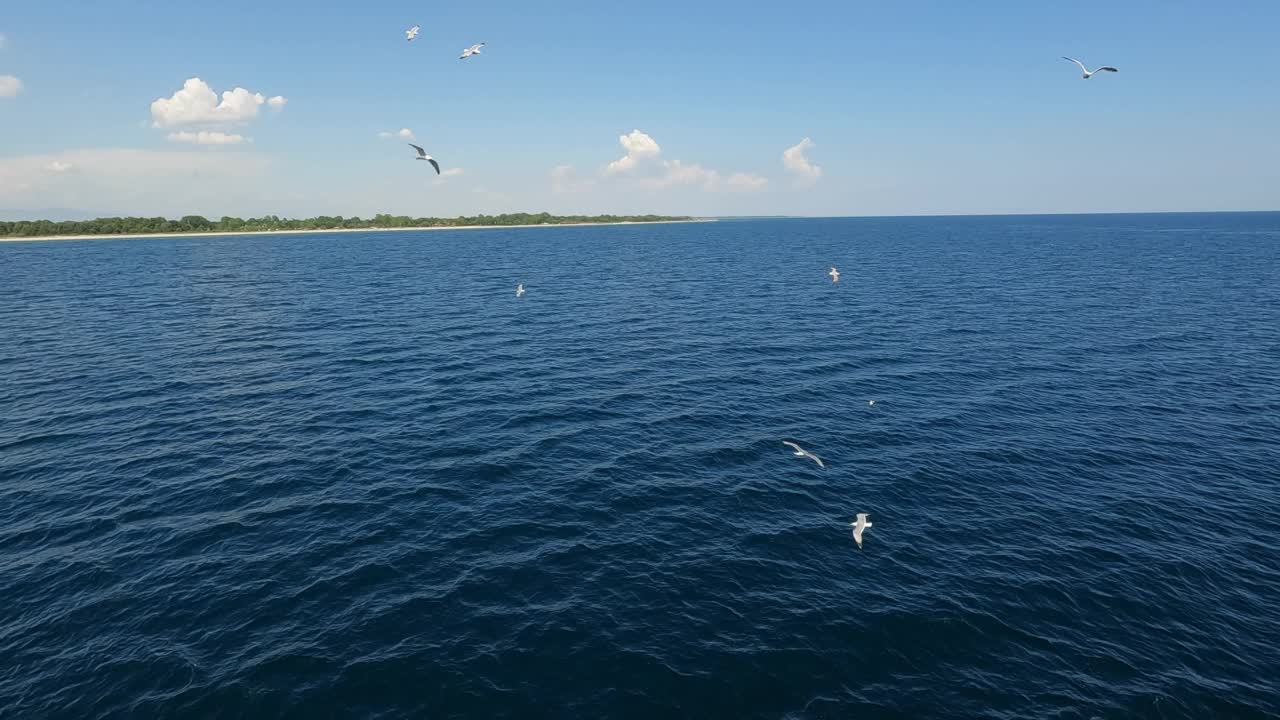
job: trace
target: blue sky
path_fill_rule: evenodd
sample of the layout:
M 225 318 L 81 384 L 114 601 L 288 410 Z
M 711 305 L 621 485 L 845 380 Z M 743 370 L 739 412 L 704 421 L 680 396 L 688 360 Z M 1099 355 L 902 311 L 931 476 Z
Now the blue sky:
M 593 1 L 449 3 L 226 0 L 220 3 L 43 0 L 11 3 L 0 20 L 0 218 L 60 209 L 95 214 L 451 215 L 516 211 L 725 214 L 859 215 L 1280 209 L 1280 4 L 1179 2 L 829 2 L 752 4 L 719 0 L 622 4 Z M 242 106 L 153 112 L 153 101 L 171 97 L 196 77 L 217 95 L 243 87 Z M 452 174 L 437 180 L 394 133 L 406 127 Z M 1084 80 L 1060 55 L 1117 66 L 1121 73 Z M 462 48 L 483 40 L 484 55 L 461 62 Z M 417 23 L 424 28 L 417 41 L 405 42 L 403 30 Z M 628 136 L 635 157 L 609 170 L 626 153 L 621 137 Z

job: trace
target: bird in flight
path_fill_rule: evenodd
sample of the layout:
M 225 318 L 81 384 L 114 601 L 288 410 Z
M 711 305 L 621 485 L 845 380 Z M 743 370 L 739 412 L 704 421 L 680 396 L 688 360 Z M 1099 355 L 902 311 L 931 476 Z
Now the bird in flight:
M 870 400 L 868 404 L 870 408 L 871 407 L 874 407 L 876 403 L 876 400 Z
M 832 278 L 832 283 L 834 284 L 838 283 L 840 274 L 838 270 L 833 266 L 832 266 L 827 274 L 829 276 Z
M 811 459 L 821 468 L 825 469 L 825 465 L 821 459 L 792 442 L 788 441 L 784 441 L 783 444 L 795 449 L 794 455 L 798 457 L 805 457 Z
M 853 526 L 852 536 L 860 549 L 862 546 L 862 537 L 864 530 L 873 526 L 873 523 L 867 521 L 868 514 L 864 513 L 860 513 L 856 515 L 856 521 L 850 524 Z
M 525 294 L 525 290 L 522 283 L 518 283 L 516 290 L 516 297 L 519 298 Z
M 410 41 L 414 40 L 420 31 L 420 25 L 415 25 L 406 31 L 407 40 Z
M 481 48 L 486 44 L 482 42 L 471 46 L 463 50 L 459 58 L 463 60 L 467 59 L 473 55 L 481 54 Z
M 425 149 L 412 143 L 407 143 L 415 149 L 418 154 L 417 160 L 424 160 L 429 162 L 436 171 L 439 176 L 440 173 L 440 168 L 438 162 L 432 157 L 426 154 Z
M 1081 69 L 1084 79 L 1089 79 L 1098 72 L 1118 72 L 1117 68 L 1109 66 L 1100 67 L 1093 71 L 1089 71 L 1082 62 L 1076 59 L 1064 56 L 1062 58 L 1075 64 Z

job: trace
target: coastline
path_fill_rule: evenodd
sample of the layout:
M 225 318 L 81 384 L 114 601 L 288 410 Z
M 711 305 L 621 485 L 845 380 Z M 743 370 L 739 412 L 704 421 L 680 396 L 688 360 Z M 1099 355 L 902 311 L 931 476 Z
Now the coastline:
M 644 222 L 624 221 L 616 222 L 552 223 L 517 225 L 428 226 L 393 228 L 337 228 L 333 229 L 257 231 L 234 232 L 228 231 L 161 233 L 66 235 L 21 237 L 5 236 L 0 238 L 0 242 L 27 242 L 50 241 L 201 237 L 299 235 L 306 234 L 391 232 L 533 228 L 612 226 L 619 225 L 649 225 L 717 222 L 717 218 L 693 218 L 686 220 L 660 220 Z

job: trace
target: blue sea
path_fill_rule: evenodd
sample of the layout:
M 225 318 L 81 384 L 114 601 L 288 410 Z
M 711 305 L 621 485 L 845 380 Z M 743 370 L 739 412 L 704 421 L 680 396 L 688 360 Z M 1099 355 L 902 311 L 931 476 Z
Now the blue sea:
M 0 718 L 1280 718 L 1280 214 L 1207 214 L 753 220 L 669 225 L 0 243 Z M 850 536 L 854 513 L 871 515 L 861 550 Z M 790 453 L 788 439 L 824 458 L 826 469 Z

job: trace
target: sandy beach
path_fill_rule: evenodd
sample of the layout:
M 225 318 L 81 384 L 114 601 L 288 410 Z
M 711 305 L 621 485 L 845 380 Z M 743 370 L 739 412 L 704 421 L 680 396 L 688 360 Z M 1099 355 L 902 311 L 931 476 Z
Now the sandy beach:
M 666 220 L 646 222 L 615 222 L 509 225 L 435 226 L 387 228 L 348 228 L 330 229 L 229 232 L 223 231 L 209 232 L 67 235 L 20 237 L 8 236 L 0 237 L 0 242 L 26 242 L 72 240 L 100 240 L 123 239 L 236 236 L 264 235 L 269 236 L 310 234 L 427 231 L 526 228 L 582 227 L 591 226 L 680 224 L 704 222 L 716 222 L 715 218 L 695 218 L 687 220 Z

